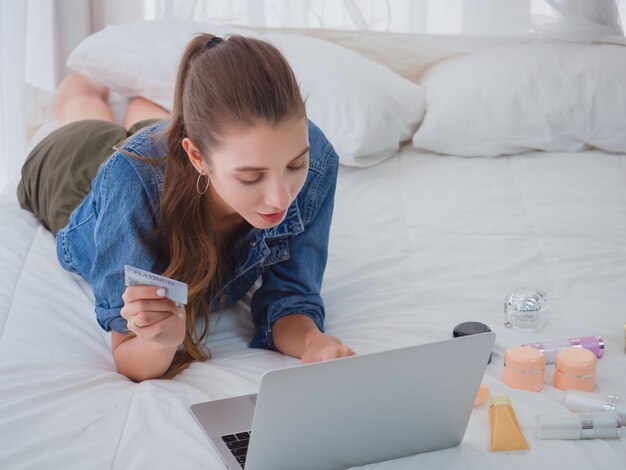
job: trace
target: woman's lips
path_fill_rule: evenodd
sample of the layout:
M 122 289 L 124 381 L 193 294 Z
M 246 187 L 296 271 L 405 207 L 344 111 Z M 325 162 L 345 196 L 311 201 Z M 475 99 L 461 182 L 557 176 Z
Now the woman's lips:
M 286 212 L 287 211 L 283 211 L 281 212 L 270 214 L 266 214 L 258 213 L 266 222 L 271 224 L 275 224 L 281 221 L 284 216 Z

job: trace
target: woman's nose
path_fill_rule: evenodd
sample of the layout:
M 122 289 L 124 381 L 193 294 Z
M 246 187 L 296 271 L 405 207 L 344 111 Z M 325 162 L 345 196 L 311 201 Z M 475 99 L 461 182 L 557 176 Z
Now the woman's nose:
M 288 184 L 284 181 L 277 180 L 268 189 L 265 195 L 265 203 L 269 206 L 276 209 L 279 211 L 285 210 L 289 206 L 290 200 L 290 195 L 289 188 Z

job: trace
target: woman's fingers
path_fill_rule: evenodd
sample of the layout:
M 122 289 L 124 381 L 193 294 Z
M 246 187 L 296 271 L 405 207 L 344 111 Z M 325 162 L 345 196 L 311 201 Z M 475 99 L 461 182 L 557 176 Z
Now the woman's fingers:
M 152 286 L 133 285 L 127 287 L 122 297 L 125 303 L 120 312 L 121 316 L 127 320 L 128 324 L 128 328 L 132 331 L 157 323 L 172 315 L 176 310 L 176 304 L 172 300 L 162 297 L 165 293 L 163 289 Z
M 152 311 L 143 311 L 135 315 L 130 318 L 131 323 L 137 328 L 143 328 L 152 325 L 172 316 L 174 312 Z
M 180 319 L 175 314 L 170 314 L 169 316 L 158 321 L 143 326 L 140 320 L 135 321 L 135 316 L 129 323 L 128 329 L 144 340 L 151 341 L 155 341 L 159 338 L 164 338 L 171 335 L 172 332 L 182 328 L 183 334 L 185 328 L 184 321 Z M 135 326 L 133 323 L 134 321 L 139 326 Z
M 141 285 L 133 285 L 127 287 L 122 296 L 124 304 L 120 312 L 121 316 L 127 320 L 127 329 L 132 332 L 142 340 L 154 342 L 165 345 L 179 345 L 184 339 L 186 332 L 186 313 L 184 305 L 177 309 L 174 301 L 164 297 L 166 293 L 165 288 Z
M 162 312 L 148 312 L 145 318 L 143 313 L 131 318 L 127 327 L 129 331 L 131 331 L 144 340 L 154 341 L 156 338 L 168 335 L 173 331 L 181 328 L 184 336 L 185 324 L 185 320 L 172 313 L 161 319 Z M 143 324 L 144 319 L 147 318 L 147 322 Z
M 176 310 L 176 303 L 168 299 L 151 300 L 149 299 L 135 300 L 134 302 L 126 303 L 122 309 L 125 312 L 130 316 L 133 316 L 141 312 L 153 311 L 172 312 Z M 124 316 L 123 312 L 121 316 Z
M 165 288 L 159 287 L 140 285 L 131 285 L 126 288 L 122 296 L 125 303 L 130 303 L 142 299 L 163 299 L 166 293 Z
M 347 346 L 343 345 L 339 345 L 334 347 L 326 349 L 322 353 L 320 358 L 322 361 L 337 358 L 352 356 L 357 355 L 352 349 Z
M 314 351 L 312 354 L 306 353 L 302 357 L 301 363 L 306 363 L 323 361 L 345 357 L 358 355 L 349 346 L 343 345 L 333 345 L 327 346 L 318 351 Z

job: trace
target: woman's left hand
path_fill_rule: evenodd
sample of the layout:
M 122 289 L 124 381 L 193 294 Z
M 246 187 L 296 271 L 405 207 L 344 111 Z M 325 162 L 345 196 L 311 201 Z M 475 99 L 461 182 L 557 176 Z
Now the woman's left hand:
M 307 338 L 306 342 L 305 349 L 302 355 L 301 362 L 306 363 L 318 362 L 326 360 L 357 355 L 352 349 L 342 343 L 338 338 L 324 334 L 318 331 L 311 331 Z

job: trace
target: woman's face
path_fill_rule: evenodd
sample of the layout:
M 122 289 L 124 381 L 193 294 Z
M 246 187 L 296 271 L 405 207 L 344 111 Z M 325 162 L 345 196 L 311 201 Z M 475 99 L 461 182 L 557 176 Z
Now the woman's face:
M 207 194 L 210 198 L 219 220 L 238 215 L 254 227 L 261 229 L 266 229 L 277 225 L 283 221 L 287 210 L 302 188 L 307 176 L 309 164 L 308 126 L 306 118 L 297 118 L 285 122 L 278 127 L 261 126 L 243 129 L 234 129 L 222 136 L 222 145 L 210 158 L 211 164 L 204 167 L 204 173 L 209 175 L 210 185 Z M 207 180 L 202 177 L 201 185 Z

